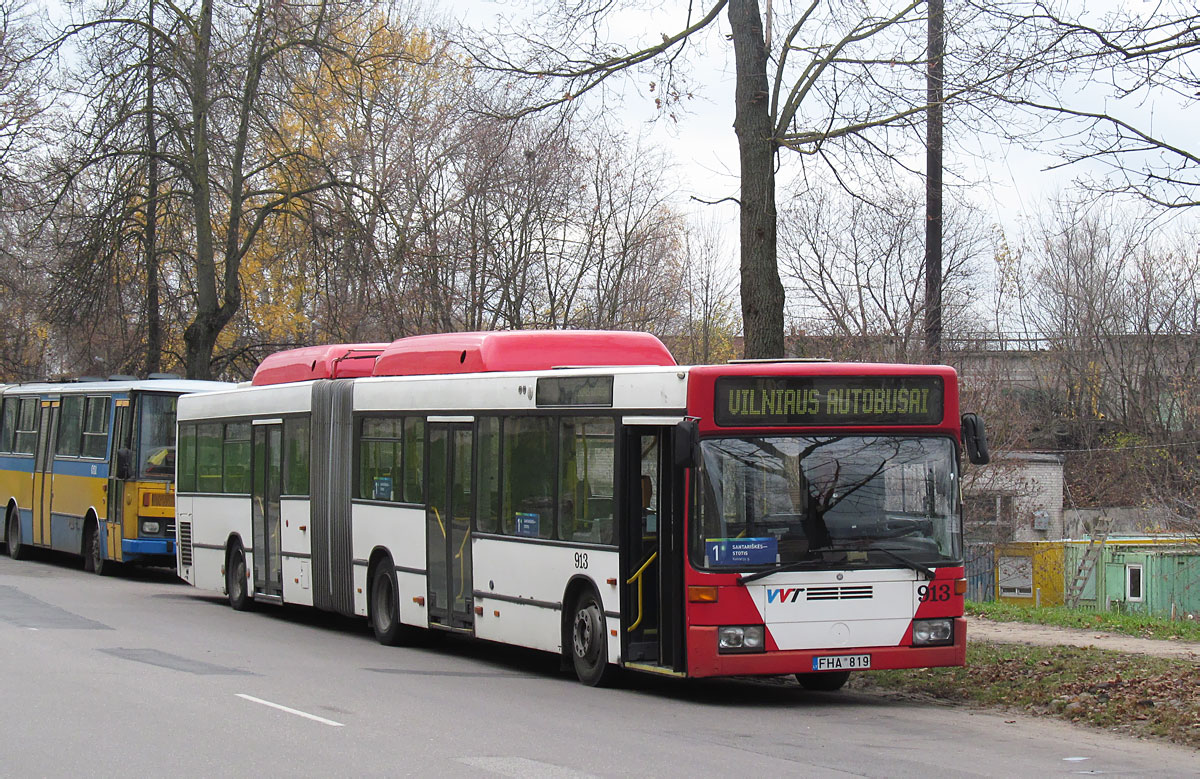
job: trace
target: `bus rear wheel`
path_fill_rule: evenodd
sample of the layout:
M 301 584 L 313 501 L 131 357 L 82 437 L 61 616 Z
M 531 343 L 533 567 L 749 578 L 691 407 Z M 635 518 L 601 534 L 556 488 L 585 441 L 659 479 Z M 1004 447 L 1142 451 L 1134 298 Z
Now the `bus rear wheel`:
M 7 535 L 7 540 L 8 552 L 11 558 L 15 560 L 25 560 L 29 554 L 21 542 L 19 514 L 15 511 L 10 511 L 8 516 Z
M 833 692 L 841 689 L 849 679 L 850 671 L 832 671 L 817 673 L 796 673 L 796 679 L 805 690 L 824 692 Z
M 231 548 L 226 569 L 226 589 L 230 606 L 237 611 L 246 611 L 250 609 L 252 601 L 247 588 L 247 570 L 244 552 L 240 544 L 236 544 Z
M 590 589 L 583 592 L 575 602 L 570 630 L 571 654 L 574 669 L 579 680 L 588 686 L 602 686 L 611 682 L 615 672 L 608 662 L 607 649 L 607 636 L 605 616 L 598 596 Z
M 84 541 L 84 567 L 85 571 L 103 575 L 110 566 L 103 556 L 103 546 L 97 523 L 93 521 L 89 521 L 86 527 Z
M 400 620 L 398 586 L 389 559 L 378 563 L 373 572 L 370 591 L 369 612 L 372 628 L 378 643 L 389 646 L 397 646 L 402 644 L 408 636 L 409 630 Z

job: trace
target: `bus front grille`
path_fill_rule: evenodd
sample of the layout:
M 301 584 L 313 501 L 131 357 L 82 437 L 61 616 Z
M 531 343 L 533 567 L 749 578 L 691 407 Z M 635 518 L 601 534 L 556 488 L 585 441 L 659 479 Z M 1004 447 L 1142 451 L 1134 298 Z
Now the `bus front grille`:
M 873 587 L 869 585 L 843 585 L 839 586 L 817 587 L 808 587 L 807 596 L 808 601 L 824 600 L 869 599 L 873 597 Z

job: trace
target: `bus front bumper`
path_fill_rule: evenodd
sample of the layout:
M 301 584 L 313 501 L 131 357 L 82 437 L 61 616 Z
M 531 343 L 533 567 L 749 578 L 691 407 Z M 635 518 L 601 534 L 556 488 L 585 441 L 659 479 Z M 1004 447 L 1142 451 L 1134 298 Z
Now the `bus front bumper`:
M 932 647 L 896 646 L 775 651 L 740 654 L 722 654 L 718 652 L 717 626 L 691 626 L 687 634 L 688 660 L 688 675 L 694 677 L 749 675 L 781 675 L 813 672 L 814 657 L 837 655 L 871 655 L 871 670 L 934 667 L 964 666 L 966 653 L 966 618 L 957 618 L 955 622 L 955 644 Z
M 134 560 L 145 557 L 174 557 L 175 553 L 174 539 L 122 539 L 122 549 L 124 560 Z

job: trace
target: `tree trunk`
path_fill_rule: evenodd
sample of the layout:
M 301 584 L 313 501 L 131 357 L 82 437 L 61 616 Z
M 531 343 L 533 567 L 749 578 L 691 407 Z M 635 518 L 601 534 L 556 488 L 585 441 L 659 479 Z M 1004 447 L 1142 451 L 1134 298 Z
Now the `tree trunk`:
M 736 64 L 735 112 L 734 128 L 738 137 L 741 181 L 740 214 L 741 296 L 744 338 L 744 357 L 749 358 L 775 358 L 784 356 L 784 293 L 777 266 L 777 239 L 773 128 L 770 113 L 766 50 L 758 0 L 729 0 L 729 13 Z
M 199 28 L 192 82 L 192 157 L 194 166 L 192 202 L 196 235 L 196 311 L 193 320 L 185 330 L 185 369 L 188 379 L 212 379 L 211 359 L 217 336 L 225 323 L 220 317 L 221 307 L 217 290 L 215 249 L 212 224 L 207 122 L 209 112 L 208 81 L 209 55 L 212 30 L 212 0 L 203 0 L 200 10 Z
M 148 173 L 145 234 L 146 266 L 146 324 L 147 328 L 145 368 L 148 375 L 161 371 L 162 338 L 159 305 L 159 264 L 156 241 L 157 203 L 159 186 L 157 153 L 158 149 L 154 117 L 154 1 L 150 1 L 149 10 L 147 57 L 146 136 Z

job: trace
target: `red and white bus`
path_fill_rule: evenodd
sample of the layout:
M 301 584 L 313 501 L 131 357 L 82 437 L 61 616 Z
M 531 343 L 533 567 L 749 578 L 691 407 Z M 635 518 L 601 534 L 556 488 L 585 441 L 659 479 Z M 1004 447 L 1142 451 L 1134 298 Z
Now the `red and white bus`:
M 379 640 L 393 645 L 426 628 L 563 654 L 585 684 L 600 684 L 618 667 L 686 677 L 794 674 L 811 689 L 838 689 L 853 670 L 962 665 L 965 657 L 960 462 L 965 449 L 974 461 L 986 461 L 986 442 L 977 417 L 960 416 L 956 374 L 950 367 L 787 361 L 680 367 L 659 340 L 642 332 L 552 331 L 463 333 L 404 338 L 392 343 L 312 347 L 279 353 L 263 361 L 251 386 L 180 398 L 177 491 L 179 575 L 197 587 L 226 592 L 234 609 L 257 602 L 295 603 L 369 618 Z

